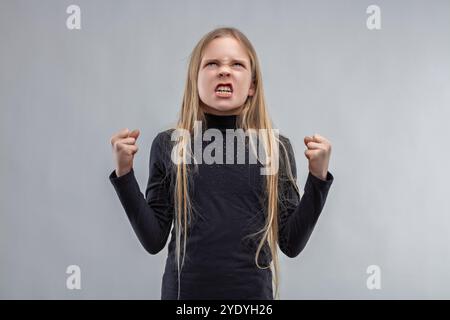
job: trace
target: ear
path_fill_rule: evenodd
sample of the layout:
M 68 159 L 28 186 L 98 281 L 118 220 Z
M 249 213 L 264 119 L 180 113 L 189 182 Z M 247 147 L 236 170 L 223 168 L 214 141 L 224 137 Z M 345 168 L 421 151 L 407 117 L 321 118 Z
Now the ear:
M 248 92 L 248 96 L 252 96 L 254 95 L 256 90 L 255 86 L 255 82 L 253 80 L 252 82 Z

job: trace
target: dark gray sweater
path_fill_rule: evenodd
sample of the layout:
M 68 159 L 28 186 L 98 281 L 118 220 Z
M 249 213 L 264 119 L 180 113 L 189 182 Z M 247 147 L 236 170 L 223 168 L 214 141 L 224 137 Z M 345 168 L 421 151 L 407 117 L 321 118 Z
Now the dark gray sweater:
M 181 271 L 179 284 L 175 255 L 174 202 L 173 197 L 175 171 L 170 156 L 172 148 L 171 129 L 158 134 L 152 143 L 149 164 L 149 176 L 145 196 L 141 192 L 133 171 L 118 178 L 113 170 L 109 177 L 138 238 L 146 250 L 151 254 L 158 254 L 165 246 L 170 232 L 171 233 L 164 275 L 162 280 L 161 299 L 236 299 L 273 299 L 272 276 L 269 268 L 259 269 L 255 263 L 256 249 L 262 234 L 255 237 L 245 237 L 260 230 L 264 226 L 266 211 L 266 201 L 264 184 L 265 176 L 260 174 L 261 164 L 225 164 L 199 164 L 196 170 L 192 170 L 189 181 L 191 201 L 194 207 L 193 219 L 188 231 L 185 262 Z M 311 234 L 325 203 L 328 191 L 334 179 L 331 173 L 327 173 L 326 182 L 309 173 L 301 199 L 295 189 L 287 180 L 282 160 L 280 160 L 279 192 L 281 197 L 279 204 L 279 249 L 289 257 L 296 257 L 304 248 Z M 217 127 L 224 135 L 224 160 L 226 155 L 225 130 L 236 128 L 236 116 L 218 116 L 207 114 L 204 129 Z M 272 260 L 267 241 L 258 260 L 260 267 L 267 267 Z M 293 173 L 296 180 L 296 170 L 294 153 L 288 139 L 280 135 L 287 148 Z M 211 142 L 203 142 L 203 148 Z M 280 159 L 283 152 L 280 147 Z

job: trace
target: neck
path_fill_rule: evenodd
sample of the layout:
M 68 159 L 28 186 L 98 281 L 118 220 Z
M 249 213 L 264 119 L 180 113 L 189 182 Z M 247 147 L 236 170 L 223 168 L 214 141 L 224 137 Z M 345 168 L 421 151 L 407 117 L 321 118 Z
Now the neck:
M 201 106 L 204 112 L 210 114 L 219 116 L 238 115 L 240 114 L 243 108 L 243 106 L 234 109 L 228 110 L 223 110 L 225 111 L 215 109 L 203 104 Z
M 213 128 L 218 129 L 222 131 L 228 129 L 236 129 L 237 125 L 236 123 L 237 117 L 237 115 L 217 115 L 204 112 L 206 123 L 206 128 L 204 129 L 209 129 Z

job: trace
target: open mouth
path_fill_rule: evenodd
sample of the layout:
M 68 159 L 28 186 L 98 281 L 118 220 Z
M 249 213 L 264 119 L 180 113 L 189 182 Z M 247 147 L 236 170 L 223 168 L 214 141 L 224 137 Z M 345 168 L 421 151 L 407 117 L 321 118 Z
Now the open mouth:
M 215 89 L 216 96 L 221 97 L 231 97 L 232 95 L 233 90 L 232 85 L 231 83 L 221 83 L 217 85 Z

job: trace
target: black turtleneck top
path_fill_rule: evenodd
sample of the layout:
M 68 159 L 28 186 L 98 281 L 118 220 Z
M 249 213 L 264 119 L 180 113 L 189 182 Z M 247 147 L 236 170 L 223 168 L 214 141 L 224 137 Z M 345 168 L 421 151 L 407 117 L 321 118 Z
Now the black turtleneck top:
M 161 291 L 161 299 L 273 299 L 272 278 L 270 268 L 261 269 L 256 266 L 255 260 L 256 250 L 262 235 L 251 237 L 247 236 L 263 229 L 266 216 L 265 176 L 260 174 L 261 163 L 227 164 L 224 159 L 223 164 L 198 164 L 189 176 L 189 193 L 194 210 L 186 244 L 186 254 L 183 267 L 179 274 L 175 257 L 176 241 L 174 222 L 174 196 L 175 167 L 171 160 L 172 143 L 171 138 L 172 129 L 158 133 L 153 141 L 150 152 L 149 176 L 144 198 L 135 177 L 133 169 L 125 175 L 117 177 L 114 169 L 109 177 L 133 228 L 142 245 L 151 254 L 156 254 L 164 248 L 171 233 Z M 279 191 L 281 198 L 279 205 L 279 249 L 289 257 L 296 257 L 304 248 L 311 234 L 325 203 L 329 189 L 334 179 L 331 173 L 327 172 L 326 180 L 322 180 L 309 173 L 306 182 L 302 198 L 286 177 L 283 163 L 280 159 L 279 178 Z M 216 127 L 223 135 L 223 155 L 226 160 L 225 129 L 236 129 L 236 116 L 219 116 L 205 113 L 206 120 L 203 130 Z M 272 259 L 267 241 L 258 258 L 259 267 L 268 267 Z M 286 146 L 293 174 L 296 180 L 295 158 L 289 139 L 279 135 Z M 203 150 L 211 141 L 204 141 L 202 145 Z M 245 159 L 249 159 L 247 143 Z M 282 150 L 280 146 L 280 158 L 282 158 Z

